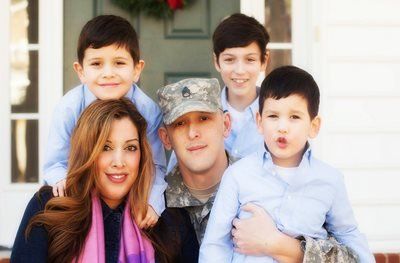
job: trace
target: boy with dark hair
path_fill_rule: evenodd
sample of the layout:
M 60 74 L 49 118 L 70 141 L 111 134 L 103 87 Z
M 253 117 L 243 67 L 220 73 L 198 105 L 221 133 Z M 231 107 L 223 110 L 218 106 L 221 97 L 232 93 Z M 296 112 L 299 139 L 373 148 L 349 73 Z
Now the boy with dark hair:
M 265 71 L 267 66 L 269 55 L 267 47 L 270 37 L 264 26 L 258 22 L 255 18 L 242 14 L 233 14 L 221 22 L 214 31 L 213 38 L 214 66 L 220 74 L 225 84 L 221 94 L 221 98 L 223 109 L 229 112 L 232 120 L 232 130 L 229 136 L 225 141 L 225 147 L 235 158 L 241 158 L 255 151 L 263 139 L 257 132 L 256 121 L 255 117 L 258 110 L 258 103 L 259 89 L 255 86 L 260 73 Z
M 231 239 L 232 221 L 235 217 L 246 218 L 250 215 L 241 207 L 247 203 L 254 203 L 264 208 L 272 217 L 278 230 L 292 237 L 306 236 L 316 239 L 327 239 L 330 234 L 341 243 L 351 248 L 356 253 L 359 262 L 375 262 L 364 236 L 359 232 L 346 191 L 342 174 L 337 170 L 313 157 L 308 140 L 317 136 L 320 126 L 320 119 L 318 115 L 319 99 L 319 89 L 312 76 L 303 70 L 293 66 L 285 66 L 274 70 L 264 80 L 261 87 L 258 112 L 256 117 L 258 130 L 264 139 L 258 151 L 240 160 L 227 168 L 222 179 L 214 204 L 200 252 L 200 262 L 274 262 L 271 257 L 251 256 L 240 253 L 240 244 L 236 243 L 236 249 L 234 249 L 235 237 Z M 270 241 L 272 237 L 266 236 L 264 242 L 265 254 L 276 245 Z
M 53 194 L 63 196 L 64 194 L 71 134 L 82 111 L 94 100 L 117 99 L 125 96 L 134 103 L 148 123 L 147 136 L 152 147 L 153 157 L 155 165 L 155 176 L 149 202 L 149 207 L 147 215 L 137 215 L 136 221 L 140 227 L 148 227 L 155 224 L 165 207 L 163 193 L 167 185 L 164 180 L 166 161 L 163 147 L 157 133 L 159 127 L 162 122 L 162 117 L 159 107 L 135 84 L 139 79 L 145 63 L 140 57 L 138 38 L 135 31 L 129 22 L 122 17 L 111 15 L 102 15 L 94 18 L 86 23 L 80 34 L 77 50 L 78 62 L 74 62 L 73 66 L 82 84 L 74 88 L 65 94 L 56 108 L 51 125 L 47 145 L 44 169 L 44 177 L 46 183 L 53 186 Z M 113 177 L 122 175 L 109 175 Z

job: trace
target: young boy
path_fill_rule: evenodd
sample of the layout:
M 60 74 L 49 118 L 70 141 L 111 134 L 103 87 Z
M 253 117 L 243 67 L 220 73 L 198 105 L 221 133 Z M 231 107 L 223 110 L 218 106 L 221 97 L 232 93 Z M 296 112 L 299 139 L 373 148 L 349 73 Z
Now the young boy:
M 319 99 L 319 89 L 311 75 L 295 66 L 285 66 L 272 71 L 262 83 L 259 102 L 259 110 L 256 115 L 258 130 L 265 140 L 260 146 L 258 151 L 238 161 L 226 170 L 213 206 L 200 254 L 200 262 L 274 262 L 272 258 L 248 256 L 239 253 L 240 247 L 231 240 L 232 221 L 235 217 L 246 218 L 250 215 L 240 208 L 247 203 L 254 203 L 262 207 L 270 214 L 279 230 L 292 237 L 307 236 L 317 239 L 327 239 L 329 234 L 336 238 L 339 242 L 351 248 L 359 256 L 359 262 L 375 262 L 365 239 L 358 229 L 346 192 L 343 177 L 340 172 L 313 157 L 308 140 L 317 136 L 321 121 L 318 115 Z M 265 237 L 265 251 L 277 245 L 284 248 L 285 244 L 274 244 L 268 241 L 270 237 Z
M 229 111 L 232 125 L 230 134 L 225 140 L 225 148 L 233 158 L 239 159 L 255 151 L 263 139 L 257 131 L 255 115 L 258 110 L 258 101 L 259 89 L 255 86 L 260 73 L 265 71 L 267 66 L 269 54 L 266 47 L 269 41 L 269 35 L 264 26 L 255 19 L 246 15 L 237 13 L 230 16 L 224 20 L 218 25 L 213 34 L 213 43 L 214 63 L 216 70 L 220 73 L 225 86 L 221 93 L 221 102 L 224 111 Z M 167 171 L 171 171 L 176 164 L 176 155 L 173 153 L 168 164 Z
M 255 18 L 242 14 L 237 13 L 232 15 L 221 22 L 214 31 L 213 39 L 214 64 L 216 69 L 220 74 L 225 86 L 221 93 L 221 100 L 224 111 L 228 111 L 231 117 L 232 129 L 230 135 L 225 141 L 225 147 L 234 158 L 241 158 L 257 150 L 257 146 L 264 140 L 257 131 L 255 116 L 258 110 L 258 103 L 259 89 L 256 85 L 257 80 L 261 72 L 265 72 L 267 66 L 269 54 L 267 50 L 267 45 L 270 37 L 264 26 L 258 22 Z
M 51 125 L 47 145 L 44 169 L 44 177 L 46 183 L 53 186 L 53 192 L 55 196 L 64 195 L 67 166 L 71 134 L 82 111 L 94 100 L 118 99 L 124 96 L 132 100 L 148 123 L 147 136 L 152 147 L 155 169 L 155 177 L 150 196 L 148 214 L 143 216 L 143 221 L 140 215 L 136 218 L 140 227 L 149 227 L 155 223 L 165 207 L 163 193 L 167 185 L 164 180 L 166 161 L 163 147 L 157 133 L 159 127 L 162 122 L 162 115 L 159 108 L 135 83 L 139 80 L 140 74 L 144 66 L 144 61 L 140 59 L 138 39 L 135 31 L 129 22 L 121 17 L 110 15 L 102 15 L 94 18 L 86 23 L 80 34 L 77 50 L 78 61 L 73 66 L 82 84 L 65 94 L 56 108 Z

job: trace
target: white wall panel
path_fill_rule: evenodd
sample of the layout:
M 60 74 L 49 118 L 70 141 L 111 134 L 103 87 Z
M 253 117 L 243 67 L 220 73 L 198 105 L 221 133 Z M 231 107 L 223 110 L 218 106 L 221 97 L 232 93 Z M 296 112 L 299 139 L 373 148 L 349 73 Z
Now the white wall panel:
M 383 169 L 392 168 L 400 169 L 400 133 L 344 133 L 330 133 L 325 135 L 324 140 L 324 146 L 323 150 L 324 154 L 324 159 L 338 168 L 379 168 Z M 400 177 L 397 183 L 399 185 Z
M 330 62 L 327 69 L 327 83 L 326 87 L 323 87 L 328 96 L 334 95 L 353 96 L 391 96 L 395 95 L 400 96 L 400 59 L 398 62 L 382 61 L 348 61 Z
M 336 0 L 334 1 L 329 1 L 328 8 L 328 17 L 329 21 L 352 21 L 353 23 L 369 21 L 368 22 L 380 23 L 384 22 L 389 23 L 400 23 L 400 18 L 399 14 L 400 6 L 400 1 L 396 0 Z
M 396 204 L 400 206 L 400 191 L 399 187 L 400 175 L 400 169 L 384 169 L 380 168 L 376 169 L 371 168 L 369 169 L 341 169 L 344 175 L 347 190 L 351 201 L 353 205 L 365 205 L 372 204 L 370 205 L 385 204 Z
M 400 96 L 398 97 L 337 97 L 329 98 L 326 102 L 326 112 L 324 118 L 326 121 L 324 122 L 325 128 L 329 131 L 331 131 L 368 132 L 396 131 L 400 133 Z
M 393 56 L 400 57 L 400 27 L 392 26 L 357 26 L 347 25 L 345 26 L 330 26 L 326 28 L 327 32 L 326 33 L 327 40 L 326 45 L 328 57 L 366 57 L 373 58 L 388 57 L 392 58 Z
M 359 226 L 360 231 L 365 234 L 373 251 L 377 251 L 381 252 L 388 251 L 394 251 L 398 252 L 400 241 L 400 227 L 398 227 L 398 222 L 400 222 L 400 205 L 367 205 L 365 206 L 354 206 L 354 213 Z

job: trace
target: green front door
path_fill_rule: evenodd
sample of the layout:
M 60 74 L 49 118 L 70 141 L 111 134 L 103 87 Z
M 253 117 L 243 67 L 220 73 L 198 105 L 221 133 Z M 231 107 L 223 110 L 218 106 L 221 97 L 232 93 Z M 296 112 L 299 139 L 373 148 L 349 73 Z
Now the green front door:
M 157 19 L 143 15 L 134 16 L 116 6 L 109 0 L 101 0 L 85 1 L 69 0 L 64 2 L 64 26 L 65 30 L 64 37 L 64 73 L 64 91 L 68 90 L 79 82 L 72 70 L 72 63 L 76 57 L 76 44 L 80 29 L 86 21 L 99 14 L 115 14 L 127 18 L 135 28 L 140 37 L 141 57 L 145 60 L 146 64 L 140 80 L 140 87 L 149 95 L 154 98 L 157 89 L 165 84 L 189 77 L 218 77 L 212 62 L 212 45 L 211 41 L 212 33 L 218 23 L 225 17 L 240 10 L 240 0 L 193 0 L 191 4 L 182 10 L 178 10 L 171 19 Z

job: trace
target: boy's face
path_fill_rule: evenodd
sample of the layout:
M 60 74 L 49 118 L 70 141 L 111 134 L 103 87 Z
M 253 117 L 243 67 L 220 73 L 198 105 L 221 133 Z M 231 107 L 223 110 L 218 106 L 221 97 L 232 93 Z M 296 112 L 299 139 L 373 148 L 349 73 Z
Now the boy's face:
M 214 55 L 214 64 L 217 71 L 220 72 L 222 78 L 225 84 L 229 89 L 229 96 L 238 98 L 250 96 L 254 96 L 256 93 L 256 82 L 260 73 L 265 71 L 267 64 L 267 56 L 264 63 L 261 62 L 261 51 L 256 42 L 254 42 L 244 47 L 240 47 L 228 48 L 221 52 L 218 59 Z
M 193 174 L 200 174 L 205 173 L 214 167 L 219 159 L 220 154 L 224 152 L 224 139 L 229 135 L 230 127 L 230 119 L 228 114 L 220 112 L 212 113 L 195 111 L 187 113 L 181 116 L 171 124 L 159 129 L 159 135 L 164 145 L 168 149 L 173 149 L 175 152 L 181 168 Z
M 115 43 L 111 45 L 96 49 L 92 48 L 87 48 L 84 53 L 83 66 L 77 62 L 74 63 L 74 68 L 78 75 L 82 83 L 87 85 L 90 90 L 97 98 L 102 100 L 109 99 L 118 99 L 127 94 L 133 83 L 137 82 L 144 65 L 144 61 L 140 61 L 135 65 L 132 57 L 126 48 L 117 46 Z
M 318 116 L 311 120 L 308 111 L 306 99 L 299 95 L 293 94 L 286 98 L 282 98 L 278 100 L 269 98 L 264 101 L 264 106 L 261 116 L 257 111 L 257 123 L 259 132 L 263 135 L 266 144 L 271 154 L 274 164 L 284 167 L 294 167 L 298 166 L 302 158 L 303 152 L 308 138 L 315 138 L 318 133 L 320 125 L 320 119 Z

